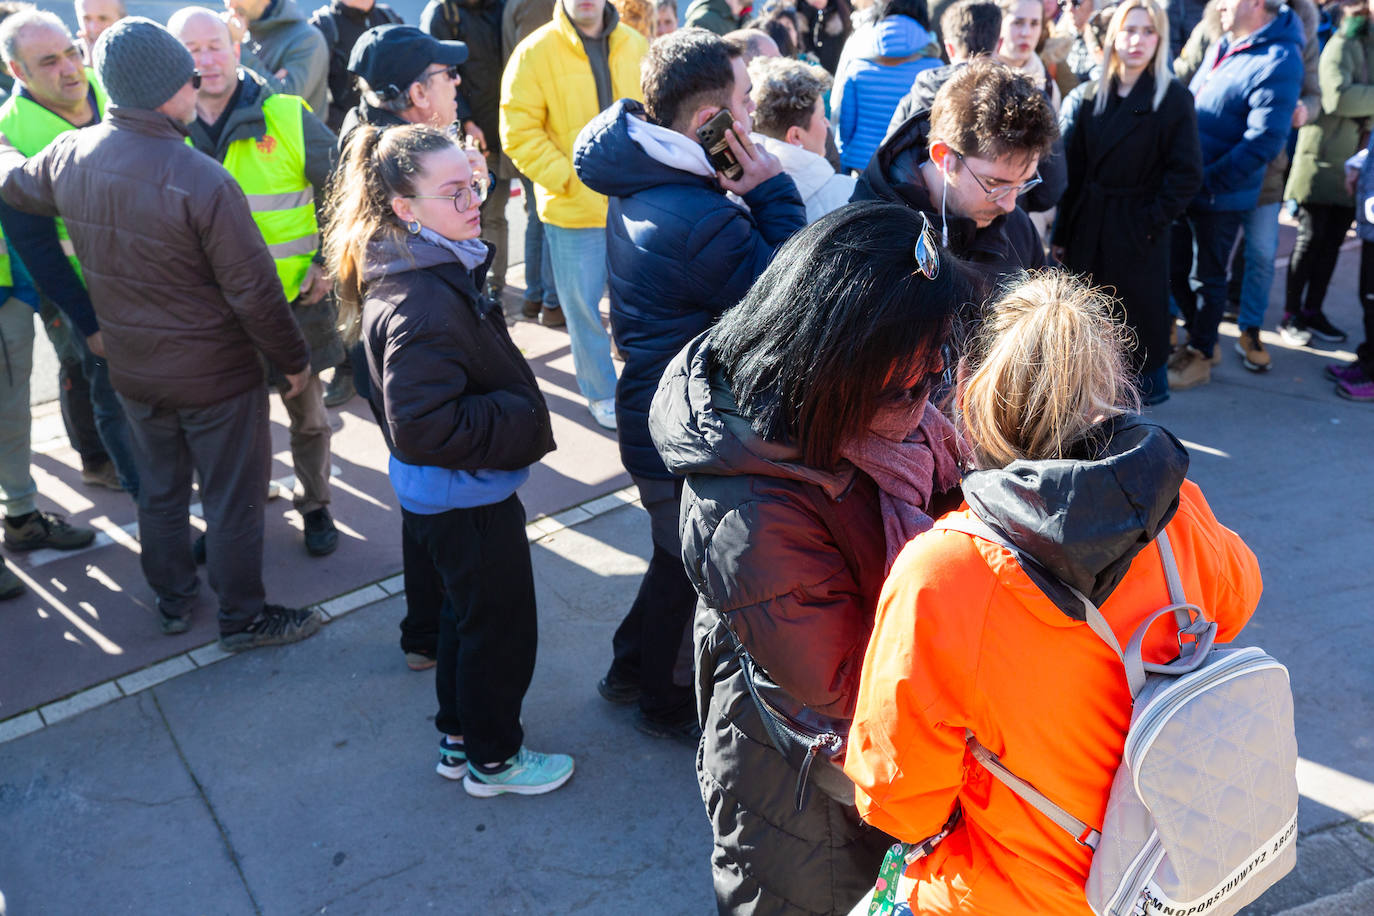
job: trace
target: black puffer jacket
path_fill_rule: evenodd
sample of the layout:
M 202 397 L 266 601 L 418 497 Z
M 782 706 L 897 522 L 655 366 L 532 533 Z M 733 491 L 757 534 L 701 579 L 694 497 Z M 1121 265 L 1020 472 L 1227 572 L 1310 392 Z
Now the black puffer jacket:
M 859 675 L 884 574 L 885 545 L 876 484 L 848 463 L 833 473 L 804 466 L 794 447 L 762 440 L 735 410 L 733 398 L 712 358 L 707 333 L 689 344 L 668 366 L 651 408 L 650 431 L 668 470 L 686 477 L 682 510 L 683 561 L 700 598 L 695 632 L 698 703 L 704 734 L 697 772 L 715 836 L 713 871 L 718 905 L 723 913 L 846 913 L 874 883 L 889 837 L 862 824 L 852 806 L 823 791 L 811 791 L 801 811 L 795 806 L 798 773 L 772 744 L 746 686 L 736 647 L 741 642 L 786 696 L 815 713 L 846 722 L 854 709 Z M 820 759 L 812 769 L 834 765 Z
M 851 201 L 880 200 L 900 203 L 926 214 L 937 233 L 942 225 L 939 201 L 931 198 L 919 169 L 929 158 L 928 147 L 930 116 L 928 111 L 919 113 L 886 139 L 858 181 Z M 1042 267 L 1046 262 L 1040 236 L 1026 213 L 1019 207 L 980 228 L 970 219 L 951 215 L 949 223 L 949 251 L 973 266 L 993 285 L 1020 271 Z
M 515 470 L 528 467 L 554 448 L 549 411 L 528 363 L 510 338 L 500 307 L 479 294 L 493 253 L 477 270 L 467 270 L 449 251 L 414 237 L 407 237 L 409 253 L 379 246 L 370 256 L 361 332 L 371 381 L 370 404 L 391 453 L 407 464 L 462 470 Z

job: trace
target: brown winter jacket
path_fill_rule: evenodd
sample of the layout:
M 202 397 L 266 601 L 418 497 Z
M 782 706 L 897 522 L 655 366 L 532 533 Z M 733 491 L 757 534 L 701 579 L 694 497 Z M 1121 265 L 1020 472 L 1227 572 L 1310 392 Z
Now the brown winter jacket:
M 273 262 L 237 182 L 216 162 L 186 145 L 186 128 L 164 114 L 146 110 L 113 107 L 103 124 L 63 134 L 28 161 L 12 147 L 0 144 L 0 192 L 12 207 L 38 214 L 64 218 L 102 330 L 113 385 L 122 396 L 157 407 L 198 407 L 216 403 L 265 383 L 258 350 L 283 373 L 299 373 L 310 364 L 307 347 L 282 291 Z

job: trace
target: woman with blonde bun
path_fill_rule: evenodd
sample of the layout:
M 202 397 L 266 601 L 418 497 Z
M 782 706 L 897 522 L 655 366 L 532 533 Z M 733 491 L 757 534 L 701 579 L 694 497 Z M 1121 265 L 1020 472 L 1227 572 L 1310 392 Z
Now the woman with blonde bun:
M 1167 528 L 1187 596 L 1219 624 L 1218 642 L 1233 639 L 1254 611 L 1262 587 L 1257 562 L 1240 538 L 1217 521 L 1196 485 L 1187 480 L 1188 453 L 1168 430 L 1139 418 L 1120 325 L 1113 319 L 1111 299 L 1068 275 L 1042 272 L 1006 291 L 994 304 L 959 371 L 955 394 L 956 418 L 975 465 L 963 480 L 964 506 L 906 545 L 885 582 L 864 663 L 845 770 L 855 784 L 857 807 L 864 820 L 903 841 L 917 843 L 940 832 L 957 808 L 963 814 L 933 851 L 907 868 L 910 909 L 920 914 L 1091 914 L 1083 892 L 1092 852 L 990 775 L 966 748 L 966 729 L 1017 774 L 1074 815 L 1099 830 L 1131 715 L 1131 697 L 1120 661 L 1082 619 L 1082 605 L 1062 607 L 1028 577 L 1016 554 L 1001 544 L 943 526 L 984 522 L 1059 580 L 1091 597 L 1123 645 L 1148 614 L 1170 603 L 1161 557 L 1150 541 Z M 1162 623 L 1148 631 L 1145 660 L 1164 663 L 1177 653 L 1176 631 Z

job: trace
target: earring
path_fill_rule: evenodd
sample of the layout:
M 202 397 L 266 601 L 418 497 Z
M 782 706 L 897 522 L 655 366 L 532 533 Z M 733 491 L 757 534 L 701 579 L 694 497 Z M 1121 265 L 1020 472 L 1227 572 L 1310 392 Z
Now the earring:
M 422 227 L 418 220 L 413 219 L 406 223 L 406 227 L 409 232 L 414 235 L 418 235 Z

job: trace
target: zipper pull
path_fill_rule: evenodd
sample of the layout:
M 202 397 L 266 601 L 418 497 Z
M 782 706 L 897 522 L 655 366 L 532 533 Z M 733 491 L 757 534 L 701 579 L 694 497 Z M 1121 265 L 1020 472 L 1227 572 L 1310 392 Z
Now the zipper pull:
M 816 737 L 809 745 L 804 759 L 800 768 L 795 799 L 796 811 L 802 811 L 809 793 L 808 779 L 810 770 L 821 749 L 825 747 L 833 747 L 837 749 L 841 742 L 839 736 L 832 733 L 824 733 Z

